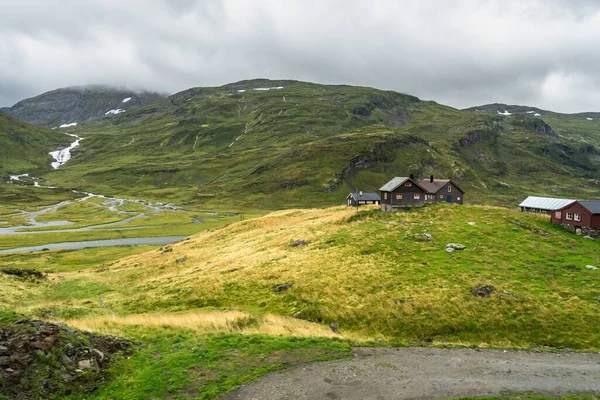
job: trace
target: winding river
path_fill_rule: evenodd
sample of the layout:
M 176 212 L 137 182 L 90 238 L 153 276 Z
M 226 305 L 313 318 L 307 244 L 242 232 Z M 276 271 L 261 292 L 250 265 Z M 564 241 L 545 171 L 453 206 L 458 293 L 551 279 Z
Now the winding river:
M 108 230 L 128 223 L 135 219 L 145 217 L 146 213 L 135 213 L 119 210 L 118 207 L 128 203 L 134 203 L 141 204 L 150 209 L 151 214 L 163 211 L 169 211 L 180 210 L 180 208 L 170 203 L 156 203 L 143 200 L 125 199 L 117 198 L 86 192 L 72 191 L 85 196 L 73 201 L 69 200 L 31 212 L 19 210 L 15 215 L 27 215 L 28 224 L 24 225 L 0 228 L 0 235 L 9 235 L 74 232 L 83 231 L 99 231 Z M 36 220 L 38 216 L 54 211 L 75 201 L 82 202 L 95 197 L 103 199 L 102 205 L 115 214 L 136 214 L 115 222 L 76 228 L 69 228 L 40 230 L 35 228 L 44 228 L 65 227 L 74 223 L 70 221 L 60 221 L 40 222 Z M 149 237 L 96 240 L 72 242 L 50 243 L 42 245 L 1 250 L 0 254 L 5 254 L 59 249 L 74 250 L 92 247 L 126 246 L 143 245 L 163 245 L 183 239 L 187 236 L 164 236 L 162 237 Z M 77 139 L 69 145 L 70 146 L 49 153 L 55 161 L 51 163 L 52 169 L 57 169 L 71 159 L 71 150 L 77 147 L 83 138 L 75 134 L 65 133 Z M 31 176 L 27 173 L 9 176 L 9 183 L 19 183 L 25 178 L 32 181 L 35 187 L 52 189 L 56 187 L 39 185 L 38 178 Z M 148 228 L 148 226 L 136 226 L 132 227 L 119 228 L 119 230 L 131 230 Z

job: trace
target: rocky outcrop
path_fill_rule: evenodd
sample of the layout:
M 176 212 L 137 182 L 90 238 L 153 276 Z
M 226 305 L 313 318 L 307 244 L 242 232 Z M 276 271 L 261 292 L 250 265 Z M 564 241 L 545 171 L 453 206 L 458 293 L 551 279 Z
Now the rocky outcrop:
M 549 136 L 553 137 L 557 137 L 557 135 L 550 126 L 546 122 L 539 118 L 529 117 L 516 117 L 512 122 L 513 125 L 523 127 L 530 130 Z
M 133 347 L 132 343 L 125 339 L 82 332 L 70 328 L 65 325 L 33 320 L 22 320 L 10 325 L 0 325 L 0 398 L 6 397 L 15 400 L 51 398 L 59 398 L 64 396 L 88 393 L 96 389 L 107 377 L 106 371 L 115 356 L 131 354 Z

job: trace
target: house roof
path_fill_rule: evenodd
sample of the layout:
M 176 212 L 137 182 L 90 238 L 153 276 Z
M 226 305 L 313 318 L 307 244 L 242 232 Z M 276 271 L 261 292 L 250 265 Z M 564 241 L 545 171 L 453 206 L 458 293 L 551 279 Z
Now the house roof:
M 429 178 L 423 180 L 418 183 L 429 193 L 433 193 L 433 194 L 437 193 L 440 189 L 449 183 L 451 183 L 460 191 L 463 193 L 465 192 L 461 188 L 449 179 L 434 179 L 432 183 Z
M 395 177 L 384 185 L 378 190 L 383 191 L 391 192 L 401 185 L 408 181 L 410 181 L 416 185 L 418 187 L 425 191 L 427 191 L 424 187 L 417 182 L 413 180 L 409 177 Z
M 524 201 L 519 204 L 520 207 L 533 208 L 541 209 L 546 210 L 558 210 L 576 201 L 571 199 L 553 198 L 544 197 L 528 196 Z
M 356 200 L 360 201 L 364 200 L 369 201 L 380 201 L 380 197 L 377 193 L 369 192 L 362 192 L 362 194 L 354 192 L 348 195 L 347 198 L 351 197 L 351 196 Z
M 593 200 L 589 201 L 578 201 L 579 205 L 580 204 L 587 209 L 593 214 L 600 214 L 600 200 Z

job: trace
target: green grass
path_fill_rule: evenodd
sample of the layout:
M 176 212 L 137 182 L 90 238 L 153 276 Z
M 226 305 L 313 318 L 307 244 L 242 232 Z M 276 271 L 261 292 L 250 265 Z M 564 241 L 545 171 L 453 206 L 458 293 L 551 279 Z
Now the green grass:
M 350 345 L 345 341 L 330 339 L 308 338 L 309 339 L 262 336 L 246 336 L 231 334 L 200 335 L 184 330 L 173 330 L 168 328 L 144 330 L 133 327 L 124 336 L 141 340 L 145 345 L 130 358 L 121 362 L 113 367 L 111 374 L 114 379 L 87 398 L 92 399 L 120 398 L 135 399 L 159 398 L 196 399 L 212 400 L 268 372 L 290 367 L 307 362 L 351 357 Z
M 119 195 L 126 193 L 143 197 L 231 210 L 326 206 L 342 203 L 348 191 L 358 187 L 365 191 L 376 190 L 392 177 L 413 174 L 420 177 L 432 175 L 454 178 L 467 192 L 466 199 L 470 203 L 515 204 L 528 194 L 585 197 L 600 195 L 600 186 L 587 180 L 595 178 L 600 163 L 593 153 L 579 151 L 582 146 L 600 140 L 600 132 L 581 126 L 576 134 L 562 133 L 556 138 L 537 132 L 530 126 L 510 118 L 461 111 L 398 93 L 358 87 L 317 85 L 303 82 L 255 80 L 216 88 L 197 88 L 178 93 L 163 103 L 146 107 L 109 119 L 78 127 L 78 133 L 87 137 L 70 163 L 44 177 L 61 186 L 77 182 L 77 187 Z M 238 87 L 285 86 L 283 90 L 237 92 Z M 556 131 L 566 130 L 570 121 L 551 121 Z M 465 142 L 470 136 L 475 135 L 477 139 Z

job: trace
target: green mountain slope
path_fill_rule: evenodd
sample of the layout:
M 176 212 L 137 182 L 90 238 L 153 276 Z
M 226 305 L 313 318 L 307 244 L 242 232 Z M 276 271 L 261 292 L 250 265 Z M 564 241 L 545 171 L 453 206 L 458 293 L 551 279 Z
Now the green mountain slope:
M 139 92 L 123 89 L 119 89 L 101 85 L 86 86 L 62 88 L 47 92 L 35 97 L 23 100 L 11 107 L 3 110 L 7 114 L 32 124 L 50 127 L 57 127 L 64 124 L 83 123 L 102 118 L 109 118 L 117 114 L 113 113 L 127 111 L 161 100 L 165 95 L 151 92 Z M 115 110 L 111 114 L 110 110 Z
M 54 160 L 48 153 L 66 145 L 73 140 L 63 133 L 45 128 L 33 126 L 0 113 L 0 177 L 3 182 L 9 174 L 17 174 L 30 173 L 33 175 L 51 170 L 50 163 Z
M 433 175 L 454 178 L 467 192 L 467 201 L 480 203 L 511 204 L 527 194 L 567 195 L 571 197 L 591 197 L 600 195 L 600 188 L 595 181 L 600 163 L 594 143 L 600 138 L 595 130 L 585 130 L 578 136 L 564 133 L 537 117 L 497 115 L 465 112 L 395 92 L 360 87 L 320 85 L 293 81 L 252 80 L 211 88 L 195 88 L 173 95 L 158 103 L 77 128 L 76 133 L 86 137 L 73 160 L 59 170 L 45 177 L 61 185 L 101 189 L 109 193 L 141 193 L 147 197 L 235 208 L 271 208 L 339 204 L 350 189 L 375 190 L 393 176 L 415 174 L 418 178 Z

